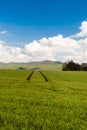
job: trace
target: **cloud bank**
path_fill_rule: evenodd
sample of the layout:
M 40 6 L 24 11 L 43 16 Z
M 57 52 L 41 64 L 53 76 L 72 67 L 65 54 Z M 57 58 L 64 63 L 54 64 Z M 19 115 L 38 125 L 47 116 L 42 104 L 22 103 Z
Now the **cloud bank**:
M 28 62 L 35 61 L 52 60 L 56 61 L 54 60 L 65 62 L 71 60 L 72 60 L 79 63 L 86 62 L 87 62 L 87 21 L 83 21 L 80 27 L 80 32 L 68 37 L 63 37 L 63 35 L 59 34 L 56 36 L 51 37 L 47 38 L 45 37 L 37 41 L 36 40 L 30 43 L 27 43 L 23 48 L 11 46 L 7 46 L 5 42 L 4 41 L 0 41 L 0 62 L 6 62 L 4 63 L 13 62 Z

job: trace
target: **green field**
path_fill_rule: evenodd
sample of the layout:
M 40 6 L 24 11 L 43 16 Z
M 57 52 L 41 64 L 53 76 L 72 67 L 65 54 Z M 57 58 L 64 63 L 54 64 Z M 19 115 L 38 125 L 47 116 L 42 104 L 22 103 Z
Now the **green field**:
M 52 71 L 42 71 L 42 73 L 46 76 L 49 81 L 47 83 L 42 76 L 39 71 L 35 71 L 32 76 L 30 80 L 26 80 L 29 75 L 30 75 L 31 71 L 27 70 L 0 70 L 0 130 L 87 130 L 87 72 L 72 72 Z

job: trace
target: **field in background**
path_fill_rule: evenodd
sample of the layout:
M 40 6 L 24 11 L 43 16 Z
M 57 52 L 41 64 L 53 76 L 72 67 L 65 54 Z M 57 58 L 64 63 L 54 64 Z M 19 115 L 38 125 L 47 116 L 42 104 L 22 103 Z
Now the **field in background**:
M 47 78 L 50 81 L 46 82 L 44 79 L 39 72 L 40 71 L 35 71 L 30 80 L 27 80 L 27 77 L 30 75 L 31 71 L 27 70 L 0 70 L 0 130 L 87 130 L 87 72 L 72 72 L 52 71 L 41 71 Z
M 36 69 L 43 70 L 41 69 L 46 70 L 61 70 L 62 68 L 62 63 L 57 61 L 41 61 L 43 62 L 38 62 L 24 63 L 0 63 L 0 69 Z

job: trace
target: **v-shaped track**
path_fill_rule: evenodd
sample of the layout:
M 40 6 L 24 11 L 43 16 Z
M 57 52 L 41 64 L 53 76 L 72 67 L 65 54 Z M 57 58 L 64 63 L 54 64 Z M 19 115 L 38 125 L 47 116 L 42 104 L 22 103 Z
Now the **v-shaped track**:
M 31 81 L 29 80 L 36 81 L 47 81 L 45 82 L 49 81 L 47 77 L 45 76 L 47 75 L 43 75 L 45 74 L 40 71 L 32 71 L 28 77 L 27 76 L 27 80 Z

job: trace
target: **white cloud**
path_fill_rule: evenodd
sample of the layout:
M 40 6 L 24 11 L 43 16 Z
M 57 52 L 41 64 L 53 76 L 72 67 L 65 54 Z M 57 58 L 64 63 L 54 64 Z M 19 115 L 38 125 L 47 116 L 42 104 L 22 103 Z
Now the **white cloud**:
M 0 41 L 0 45 L 2 44 L 6 44 L 5 43 L 4 41 Z
M 82 30 L 80 32 L 75 34 L 76 35 L 74 35 L 70 37 L 74 38 L 87 37 L 87 21 L 83 21 L 79 29 Z
M 81 31 L 70 37 L 62 37 L 64 36 L 60 34 L 56 36 L 47 38 L 45 37 L 41 39 L 38 41 L 34 41 L 30 43 L 28 43 L 22 48 L 18 47 L 8 46 L 2 41 L 0 41 L 0 62 L 28 62 L 35 61 L 52 60 L 64 61 L 63 62 L 70 60 L 73 60 L 77 62 L 87 62 L 87 21 L 83 21 L 80 28 Z M 76 39 L 76 37 L 80 37 L 80 39 Z
M 5 30 L 3 31 L 1 31 L 0 34 L 5 34 L 9 32 Z

